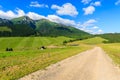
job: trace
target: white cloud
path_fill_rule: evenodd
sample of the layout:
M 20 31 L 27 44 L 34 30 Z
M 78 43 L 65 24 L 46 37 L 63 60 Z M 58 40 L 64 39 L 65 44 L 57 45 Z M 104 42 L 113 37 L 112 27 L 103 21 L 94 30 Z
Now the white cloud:
M 95 7 L 93 6 L 88 6 L 87 8 L 83 8 L 84 14 L 85 15 L 93 14 L 95 10 Z
M 25 14 L 26 13 L 22 10 L 18 8 L 15 10 L 17 12 L 16 16 L 21 17 L 19 16 L 24 16 Z
M 43 18 L 45 19 L 46 17 L 33 12 L 29 12 L 25 15 L 27 16 L 34 20 L 44 19 Z
M 48 9 L 48 5 L 42 4 L 38 3 L 40 2 L 35 1 L 30 3 L 30 7 L 39 7 L 37 8 L 43 7 L 47 7 Z
M 0 10 L 0 18 L 9 19 L 11 19 L 23 16 L 29 16 L 31 19 L 36 20 L 41 19 L 46 17 L 41 15 L 40 15 L 36 13 L 32 12 L 25 13 L 24 11 L 18 8 L 14 11 L 16 12 L 14 12 L 10 10 L 5 12 L 5 11 Z
M 92 34 L 102 34 L 103 32 L 104 31 L 98 28 L 99 29 L 95 29 L 97 30 L 90 28 L 92 29 L 86 29 L 86 31 Z
M 76 24 L 74 20 L 64 19 L 58 16 L 54 15 L 48 15 L 47 18 L 49 20 L 53 22 L 54 22 L 66 25 L 72 25 L 72 26 L 76 25 Z
M 12 18 L 16 18 L 16 17 L 24 16 L 25 14 L 24 11 L 18 8 L 15 10 L 15 12 L 12 11 L 11 10 L 5 12 L 5 11 L 0 10 L 0 16 L 1 18 L 5 18 L 5 19 L 12 19 Z M 15 12 L 17 12 L 15 13 Z
M 92 32 L 92 34 L 102 34 L 103 33 L 103 29 L 102 31 L 98 26 L 93 26 L 91 30 Z
M 90 0 L 82 0 L 81 2 L 84 4 L 88 4 L 92 1 Z
M 30 12 L 26 13 L 22 10 L 18 8 L 14 11 L 16 12 L 14 12 L 10 10 L 5 12 L 5 11 L 0 10 L 0 18 L 9 19 L 11 19 L 23 16 L 27 16 L 34 20 L 44 19 L 42 18 L 47 19 L 53 22 L 60 23 L 66 25 L 73 25 L 71 26 L 76 25 L 75 21 L 73 20 L 65 19 L 55 15 L 49 15 L 46 17 L 42 15 L 38 14 L 34 12 Z
M 101 2 L 99 1 L 94 2 L 96 3 L 91 3 L 91 5 L 96 6 L 101 6 Z
M 96 25 L 95 23 L 98 22 L 94 19 L 90 19 L 82 23 L 79 22 L 78 24 L 77 22 L 75 27 L 80 29 L 81 30 L 85 31 L 92 34 L 100 34 L 104 32 L 97 26 Z
M 99 27 L 98 26 L 94 26 L 93 29 L 98 29 Z
M 100 29 L 94 34 L 102 34 L 103 32 L 104 31 Z
M 116 1 L 118 2 L 115 2 L 115 5 L 119 5 L 120 4 L 120 0 Z
M 56 5 L 52 5 L 51 8 L 54 9 L 60 9 L 61 7 Z
M 95 23 L 98 22 L 94 19 L 90 19 L 82 23 L 78 22 L 80 23 L 76 23 L 76 27 L 82 30 L 86 31 L 90 30 L 87 28 L 95 26 Z
M 16 16 L 15 15 L 11 10 L 10 10 L 6 12 L 5 12 L 1 10 L 0 11 L 0 17 L 2 18 L 9 19 Z
M 53 5 L 51 7 L 52 9 L 56 9 L 57 11 L 55 12 L 59 15 L 65 15 L 74 16 L 78 15 L 78 12 L 75 6 L 70 3 L 66 3 L 66 4 L 61 5 L 63 6 Z
M 85 27 L 93 26 L 94 24 L 94 23 L 98 22 L 94 19 L 91 19 L 85 22 L 80 26 Z

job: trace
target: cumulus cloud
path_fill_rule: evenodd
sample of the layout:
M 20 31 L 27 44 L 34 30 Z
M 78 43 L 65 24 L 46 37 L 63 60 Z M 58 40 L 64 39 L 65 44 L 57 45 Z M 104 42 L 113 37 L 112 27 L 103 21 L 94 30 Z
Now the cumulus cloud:
M 99 27 L 98 26 L 94 26 L 93 29 L 98 29 Z
M 29 12 L 25 15 L 28 16 L 32 19 L 35 20 L 43 19 L 47 19 L 53 22 L 60 23 L 61 24 L 74 26 L 75 25 L 75 21 L 67 19 L 62 18 L 56 15 L 50 15 L 46 16 L 46 17 L 33 12 Z
M 18 8 L 14 11 L 16 12 L 10 11 L 12 10 L 6 11 L 4 11 L 0 10 L 0 16 L 1 18 L 10 19 L 18 17 L 23 16 L 25 15 L 24 11 Z
M 90 19 L 82 23 L 80 22 L 75 22 L 74 20 L 64 19 L 56 15 L 49 15 L 48 14 L 47 19 L 53 22 L 60 23 L 60 24 L 69 25 L 84 31 L 89 33 L 94 34 L 98 33 L 98 31 L 99 27 L 94 25 L 96 24 L 94 23 L 98 22 L 94 19 Z
M 59 15 L 65 15 L 74 16 L 78 15 L 78 12 L 75 6 L 70 3 L 66 3 L 66 4 L 61 5 L 63 6 L 53 5 L 51 7 L 52 9 L 56 9 L 57 11 L 55 12 Z
M 87 21 L 84 23 L 91 24 L 97 22 L 95 19 L 91 19 Z
M 42 4 L 38 3 L 40 2 L 35 1 L 30 3 L 30 7 L 39 7 L 37 8 L 43 7 L 47 7 L 48 9 L 48 5 Z
M 104 31 L 100 29 L 94 34 L 102 34 L 103 32 Z
M 23 16 L 28 16 L 32 19 L 34 20 L 38 20 L 46 17 L 41 15 L 40 15 L 34 12 L 30 12 L 26 13 L 22 10 L 18 8 L 14 11 L 10 11 L 12 10 L 6 11 L 4 11 L 0 10 L 0 18 L 7 19 L 11 19 Z
M 89 28 L 91 29 L 86 29 L 85 31 L 92 34 L 102 34 L 103 32 L 104 31 L 98 28 L 98 29 Z
M 9 10 L 10 11 L 5 12 L 1 10 L 0 11 L 0 17 L 2 18 L 9 19 L 13 17 L 14 17 L 14 13 L 13 12 Z
M 5 11 L 0 10 L 0 18 L 7 19 L 11 19 L 23 16 L 27 16 L 34 20 L 44 19 L 42 18 L 47 19 L 53 22 L 60 23 L 66 25 L 73 25 L 71 26 L 75 25 L 75 21 L 73 20 L 65 19 L 60 17 L 56 15 L 49 15 L 46 17 L 42 15 L 38 14 L 34 12 L 30 12 L 26 13 L 22 10 L 18 8 L 14 11 L 12 11 L 10 10 L 5 12 Z
M 27 16 L 34 20 L 35 20 L 44 19 L 42 18 L 46 19 L 46 17 L 33 12 L 29 12 L 25 15 Z
M 93 2 L 90 4 L 91 5 L 85 8 L 84 9 L 83 7 L 84 15 L 89 15 L 94 13 L 96 9 L 96 7 L 101 6 L 101 2 L 100 1 L 96 1 L 96 2 L 93 3 Z
M 94 19 L 89 19 L 91 20 L 86 21 L 80 26 L 85 27 L 93 26 L 94 24 L 94 23 L 98 22 Z
M 92 1 L 90 0 L 82 0 L 81 2 L 84 4 L 88 4 Z
M 95 1 L 97 2 L 91 3 L 91 5 L 96 6 L 101 6 L 101 2 L 99 1 Z
M 20 17 L 21 16 L 25 15 L 25 12 L 22 10 L 18 8 L 15 10 L 17 12 L 16 16 Z
M 95 7 L 93 6 L 88 6 L 87 8 L 83 8 L 84 14 L 85 15 L 93 14 L 95 10 Z
M 80 28 L 79 29 L 87 32 L 93 34 L 100 34 L 104 32 L 97 26 L 96 25 L 97 21 L 94 19 L 90 19 L 82 23 L 78 22 L 80 23 L 76 23 L 76 28 Z
M 91 28 L 92 34 L 102 34 L 103 33 L 103 29 L 102 31 L 98 26 L 94 26 Z
M 115 2 L 115 5 L 119 5 L 120 4 L 120 0 L 116 1 L 118 2 Z
M 52 5 L 51 8 L 54 9 L 60 9 L 60 6 L 56 5 Z
M 49 15 L 48 14 L 47 19 L 53 22 L 60 23 L 60 24 L 69 25 L 73 26 L 76 25 L 75 21 L 74 20 L 64 19 L 58 16 L 54 15 Z

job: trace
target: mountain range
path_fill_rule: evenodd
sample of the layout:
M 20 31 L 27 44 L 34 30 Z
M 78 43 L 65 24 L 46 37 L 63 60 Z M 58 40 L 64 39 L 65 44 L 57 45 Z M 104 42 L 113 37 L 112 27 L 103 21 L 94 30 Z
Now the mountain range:
M 51 37 L 64 36 L 74 38 L 82 38 L 90 35 L 92 35 L 88 33 L 78 29 L 74 27 L 61 24 L 53 22 L 50 21 L 46 19 L 34 20 L 31 19 L 27 16 L 21 16 L 23 17 L 16 18 L 9 20 L 0 18 L 0 36 L 47 36 Z

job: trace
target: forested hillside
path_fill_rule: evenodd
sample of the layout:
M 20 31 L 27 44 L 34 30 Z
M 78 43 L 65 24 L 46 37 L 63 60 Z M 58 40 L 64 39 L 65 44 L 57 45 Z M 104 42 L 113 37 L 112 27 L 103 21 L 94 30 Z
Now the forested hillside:
M 2 37 L 7 36 L 46 36 L 51 37 L 64 36 L 74 38 L 85 38 L 89 36 L 90 36 L 90 34 L 81 30 L 75 28 L 71 26 L 67 26 L 62 24 L 60 24 L 53 22 L 50 21 L 45 19 L 37 20 L 33 20 L 26 16 L 22 16 L 24 17 L 15 18 L 11 20 L 4 19 L 0 19 L 0 36 L 4 36 Z
M 120 42 L 120 33 L 108 33 L 106 34 L 96 35 L 102 37 L 103 38 L 109 40 L 107 41 L 103 41 L 106 43 L 116 43 Z

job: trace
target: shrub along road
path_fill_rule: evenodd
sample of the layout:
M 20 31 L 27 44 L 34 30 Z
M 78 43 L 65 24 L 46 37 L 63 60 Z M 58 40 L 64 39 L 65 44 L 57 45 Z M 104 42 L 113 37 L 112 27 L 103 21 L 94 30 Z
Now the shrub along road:
M 86 52 L 81 53 L 77 55 L 66 59 L 62 61 L 57 63 L 58 64 L 54 64 L 50 66 L 44 70 L 41 70 L 33 73 L 20 79 L 21 80 L 120 80 L 120 72 L 119 68 L 118 68 L 114 65 L 112 61 L 105 53 L 100 47 L 95 47 L 94 49 L 86 51 Z

